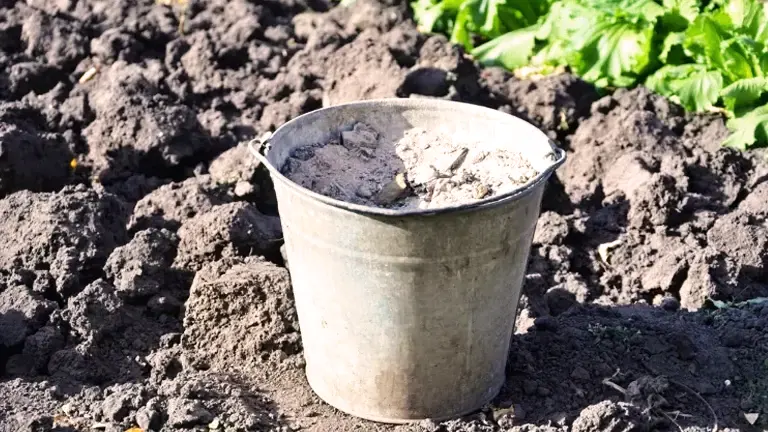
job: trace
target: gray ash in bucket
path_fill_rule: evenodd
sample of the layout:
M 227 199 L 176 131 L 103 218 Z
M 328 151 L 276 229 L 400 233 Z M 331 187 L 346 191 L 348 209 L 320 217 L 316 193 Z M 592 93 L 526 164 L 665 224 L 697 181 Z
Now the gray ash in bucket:
M 446 133 L 415 128 L 404 131 L 397 141 L 385 140 L 378 131 L 364 123 L 356 123 L 351 130 L 341 131 L 336 138 L 323 143 L 313 143 L 295 149 L 282 168 L 282 173 L 299 185 L 326 196 L 348 202 L 375 207 L 429 209 L 464 204 L 508 192 L 524 184 L 538 173 L 522 155 L 515 151 L 499 148 L 498 143 L 470 142 L 458 142 Z

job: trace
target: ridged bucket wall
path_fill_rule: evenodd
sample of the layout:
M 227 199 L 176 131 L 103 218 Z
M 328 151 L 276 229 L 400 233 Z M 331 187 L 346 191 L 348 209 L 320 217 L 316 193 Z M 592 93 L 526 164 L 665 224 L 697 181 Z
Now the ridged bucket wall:
M 340 410 L 367 419 L 391 423 L 450 418 L 476 410 L 492 399 L 505 382 L 505 366 L 523 279 L 546 180 L 564 160 L 564 152 L 554 147 L 542 132 L 522 120 L 494 110 L 456 102 L 413 99 L 387 99 L 346 104 L 311 112 L 286 123 L 270 137 L 265 155 L 256 155 L 269 169 L 275 185 L 302 336 L 308 382 L 319 397 Z M 385 139 L 397 139 L 409 127 L 453 129 L 456 139 L 508 140 L 510 147 L 522 152 L 541 173 L 516 191 L 470 204 L 435 210 L 394 210 L 368 207 L 338 201 L 307 190 L 290 181 L 278 171 L 295 147 L 325 141 L 360 120 L 385 133 Z

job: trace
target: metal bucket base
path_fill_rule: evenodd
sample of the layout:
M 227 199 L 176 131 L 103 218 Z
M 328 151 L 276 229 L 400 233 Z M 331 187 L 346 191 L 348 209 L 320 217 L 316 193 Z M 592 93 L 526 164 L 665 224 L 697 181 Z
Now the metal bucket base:
M 435 417 L 411 418 L 396 418 L 379 416 L 373 413 L 359 412 L 349 408 L 343 401 L 337 401 L 327 395 L 315 385 L 309 367 L 305 371 L 308 383 L 313 392 L 324 402 L 338 410 L 346 414 L 366 420 L 380 423 L 395 424 L 406 424 L 417 423 L 426 420 L 437 422 L 447 421 L 473 413 L 492 401 L 500 392 L 504 384 L 504 380 L 493 386 L 489 397 L 480 401 L 471 408 L 463 409 L 453 413 Z

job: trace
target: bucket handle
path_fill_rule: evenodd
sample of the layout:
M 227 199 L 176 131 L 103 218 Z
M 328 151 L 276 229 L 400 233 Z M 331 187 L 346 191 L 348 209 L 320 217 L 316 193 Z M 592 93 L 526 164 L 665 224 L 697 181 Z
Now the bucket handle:
M 269 147 L 269 138 L 271 137 L 271 133 L 267 132 L 267 133 L 261 136 L 262 137 L 255 138 L 248 142 L 247 145 L 248 149 L 255 158 L 262 164 L 267 167 L 271 167 L 269 163 L 265 156 L 262 154 L 262 150 L 268 151 Z

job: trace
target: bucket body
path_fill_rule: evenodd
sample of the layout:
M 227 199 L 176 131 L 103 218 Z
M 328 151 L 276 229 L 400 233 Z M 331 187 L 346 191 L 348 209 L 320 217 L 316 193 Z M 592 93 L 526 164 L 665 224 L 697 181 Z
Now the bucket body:
M 286 123 L 273 134 L 259 159 L 269 168 L 275 186 L 304 349 L 308 383 L 320 398 L 340 410 L 362 418 L 391 423 L 446 419 L 472 412 L 493 399 L 505 381 L 505 366 L 524 274 L 546 180 L 564 159 L 564 152 L 555 148 L 542 132 L 521 119 L 490 109 L 457 102 L 413 99 L 387 99 L 352 103 L 314 111 Z M 540 174 L 518 190 L 470 204 L 431 210 L 397 210 L 368 207 L 334 200 L 302 188 L 278 172 L 295 147 L 324 142 L 361 120 L 394 139 L 409 127 L 455 129 L 456 137 L 505 141 L 525 155 Z

